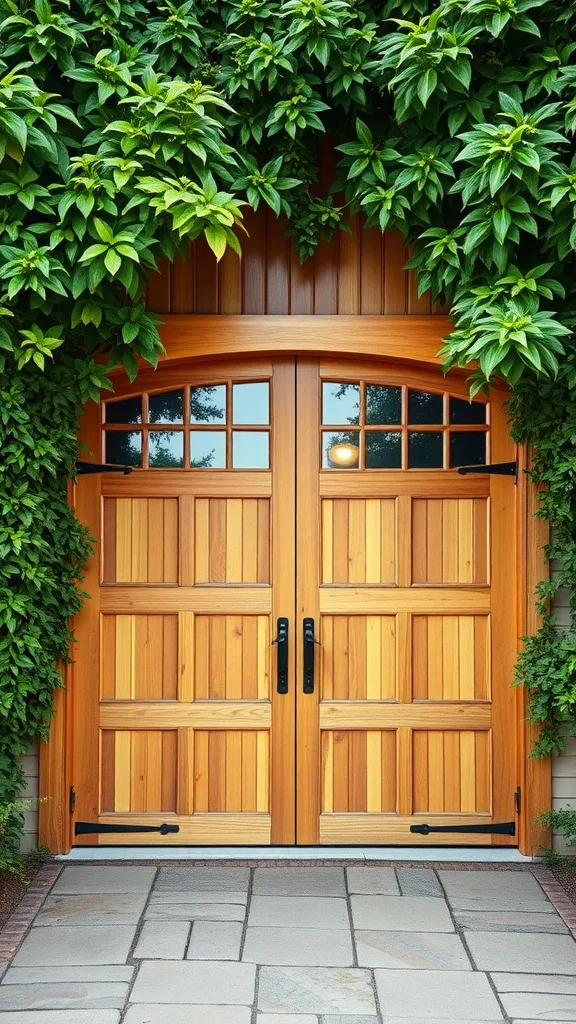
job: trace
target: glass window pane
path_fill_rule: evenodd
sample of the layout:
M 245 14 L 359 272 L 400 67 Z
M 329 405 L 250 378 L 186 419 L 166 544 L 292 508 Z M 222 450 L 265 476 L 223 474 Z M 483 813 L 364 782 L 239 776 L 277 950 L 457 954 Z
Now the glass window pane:
M 408 468 L 443 468 L 443 434 L 439 432 L 410 432 L 408 444 Z
M 190 422 L 195 423 L 201 423 L 205 424 L 218 423 L 224 424 L 226 420 L 226 385 L 211 385 L 211 386 L 190 387 Z
M 355 384 L 324 382 L 322 389 L 322 423 L 327 425 L 332 424 L 348 424 L 355 425 L 359 423 L 359 399 L 360 391 L 359 384 Z
M 366 389 L 366 424 L 401 424 L 401 388 L 388 386 L 368 385 Z
M 328 469 L 357 469 L 359 464 L 359 454 L 360 434 L 356 432 L 345 432 L 339 433 L 323 432 L 322 441 L 322 467 Z
M 266 424 L 270 423 L 269 406 L 269 384 L 266 382 L 233 384 L 233 424 Z
M 106 402 L 105 407 L 105 422 L 122 424 L 139 423 L 142 421 L 142 400 L 140 395 L 132 398 L 111 402 Z
M 184 459 L 184 436 L 183 431 L 150 431 L 148 437 L 149 450 L 148 457 L 148 463 L 150 468 L 182 468 Z
M 450 397 L 450 424 L 482 424 L 486 423 L 486 404 L 479 402 L 471 402 L 458 398 Z
M 150 394 L 148 399 L 149 407 L 149 422 L 156 423 L 162 423 L 179 424 L 183 423 L 183 390 L 176 390 L 157 394 Z
M 402 467 L 401 432 L 366 432 L 366 468 L 400 469 Z
M 465 465 L 484 465 L 486 462 L 486 432 L 472 431 L 470 432 L 455 432 L 451 434 L 450 441 L 450 466 L 453 468 Z
M 232 468 L 237 469 L 260 469 L 269 468 L 269 432 L 251 431 L 234 431 L 232 437 Z
M 429 393 L 421 391 L 409 391 L 409 401 L 408 420 L 409 424 L 443 424 L 443 396 L 438 394 Z
M 106 431 L 106 462 L 119 465 L 141 466 L 142 460 L 142 433 L 129 431 Z
M 206 469 L 226 469 L 226 431 L 196 431 L 192 430 L 190 434 L 191 445 L 190 462 L 191 468 Z

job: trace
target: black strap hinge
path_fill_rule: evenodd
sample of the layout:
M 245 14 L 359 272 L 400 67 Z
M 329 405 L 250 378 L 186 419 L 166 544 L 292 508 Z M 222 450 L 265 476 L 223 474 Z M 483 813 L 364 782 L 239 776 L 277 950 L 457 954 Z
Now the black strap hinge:
M 463 475 L 473 474 L 471 473 L 511 476 L 517 481 L 518 470 L 516 461 L 511 462 L 484 465 L 462 466 L 458 468 L 458 474 Z
M 163 836 L 172 833 L 178 833 L 180 828 L 178 824 L 171 824 L 163 823 L 159 826 L 128 825 L 114 824 L 104 824 L 84 822 L 76 822 L 75 827 L 75 835 L 84 835 L 104 833 L 112 834 L 129 833 L 159 833 Z
M 74 813 L 76 804 L 76 795 L 74 786 L 71 785 L 69 789 L 69 812 L 71 815 Z
M 76 461 L 75 466 L 75 476 L 100 473 L 115 472 L 119 472 L 128 475 L 132 473 L 132 467 L 112 464 L 101 464 L 82 461 Z
M 477 824 L 463 825 L 444 825 L 436 826 L 425 823 L 417 825 L 410 826 L 410 832 L 423 835 L 440 832 L 444 833 L 477 834 L 497 834 L 514 836 L 516 831 L 515 822 L 505 822 L 503 823 Z

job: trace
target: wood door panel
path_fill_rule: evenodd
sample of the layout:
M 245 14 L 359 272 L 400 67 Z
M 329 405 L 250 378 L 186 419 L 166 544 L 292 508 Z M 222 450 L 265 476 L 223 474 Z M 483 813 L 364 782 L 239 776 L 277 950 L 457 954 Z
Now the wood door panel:
M 307 843 L 492 843 L 491 834 L 431 834 L 429 839 L 409 831 L 411 824 L 469 825 L 514 820 L 515 758 L 514 696 L 511 689 L 515 639 L 513 621 L 515 572 L 513 535 L 515 492 L 513 481 L 482 474 L 462 477 L 450 463 L 469 444 L 485 444 L 487 460 L 510 461 L 514 453 L 503 410 L 503 395 L 491 394 L 488 409 L 466 410 L 461 380 L 453 385 L 434 371 L 330 360 L 300 360 L 298 369 L 299 487 L 299 521 L 303 521 L 298 577 L 298 605 L 302 615 L 314 617 L 320 643 L 315 693 L 298 693 L 298 839 Z M 329 389 L 328 417 L 350 426 L 338 443 L 350 444 L 358 469 L 321 468 L 321 433 L 332 425 L 322 422 L 323 380 L 345 386 Z M 368 466 L 368 450 L 389 455 L 395 468 Z M 374 430 L 393 432 L 391 446 L 367 444 Z M 336 414 L 334 400 L 357 403 Z M 514 841 L 498 834 L 493 841 L 503 845 Z
M 260 360 L 250 374 L 250 363 L 196 367 L 193 386 L 223 381 L 216 399 L 199 408 L 208 421 L 191 430 L 211 429 L 213 420 L 225 440 L 224 469 L 136 469 L 130 476 L 96 477 L 101 494 L 100 585 L 96 590 L 99 653 L 90 666 L 84 663 L 76 678 L 77 725 L 82 715 L 90 722 L 100 748 L 84 761 L 79 747 L 74 751 L 79 820 L 110 824 L 150 824 L 168 819 L 182 825 L 176 843 L 252 843 L 294 840 L 294 662 L 288 694 L 276 692 L 274 639 L 276 618 L 294 614 L 294 360 L 284 359 L 263 367 Z M 241 459 L 250 458 L 249 430 L 269 433 L 270 470 L 234 470 L 236 430 L 244 431 Z M 247 392 L 235 391 L 235 375 L 243 387 L 253 377 L 261 389 L 263 376 L 269 383 L 269 423 L 259 424 L 267 405 L 257 408 Z M 188 417 L 201 415 L 193 405 L 186 368 L 180 378 L 183 414 L 175 426 L 186 434 L 185 451 L 189 453 Z M 145 391 L 135 420 L 144 440 L 144 467 L 154 408 Z M 135 429 L 117 420 L 121 415 L 134 416 L 133 405 L 124 403 L 108 418 L 114 429 Z M 129 833 L 124 842 L 166 842 L 168 837 Z M 104 411 L 92 434 L 110 430 Z M 99 842 L 122 841 L 122 837 L 101 833 Z M 256 466 L 261 460 L 262 447 L 253 449 Z

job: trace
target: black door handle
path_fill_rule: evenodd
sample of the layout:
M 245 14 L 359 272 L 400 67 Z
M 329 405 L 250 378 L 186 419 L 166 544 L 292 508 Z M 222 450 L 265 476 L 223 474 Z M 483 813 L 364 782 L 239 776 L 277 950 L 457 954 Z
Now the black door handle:
M 307 617 L 303 619 L 303 659 L 304 665 L 303 692 L 307 694 L 314 693 L 315 655 L 315 644 L 321 645 L 316 639 L 314 634 L 315 626 L 313 618 Z
M 288 693 L 288 640 L 289 620 L 285 617 L 279 617 L 277 620 L 277 636 L 271 643 L 277 645 L 277 691 L 280 695 Z

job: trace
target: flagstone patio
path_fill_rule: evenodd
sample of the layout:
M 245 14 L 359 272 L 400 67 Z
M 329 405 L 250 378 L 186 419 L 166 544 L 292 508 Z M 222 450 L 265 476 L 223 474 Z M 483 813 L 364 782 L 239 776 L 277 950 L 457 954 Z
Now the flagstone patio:
M 88 865 L 64 867 L 0 982 L 0 1024 L 225 1024 L 478 1024 L 576 1021 L 576 942 L 531 870 L 433 870 L 429 868 L 359 867 L 164 867 Z

